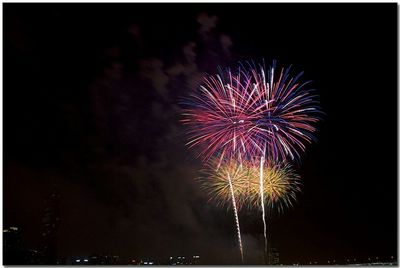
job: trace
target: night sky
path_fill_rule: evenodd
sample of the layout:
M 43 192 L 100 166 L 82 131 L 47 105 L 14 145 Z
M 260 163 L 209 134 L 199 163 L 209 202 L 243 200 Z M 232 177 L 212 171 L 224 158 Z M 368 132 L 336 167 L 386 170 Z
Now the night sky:
M 192 91 L 205 73 L 215 74 L 217 67 L 236 66 L 240 60 L 275 60 L 284 65 L 293 64 L 295 72 L 305 71 L 304 78 L 313 81 L 312 86 L 319 91 L 324 118 L 318 125 L 317 142 L 309 146 L 298 170 L 303 180 L 303 190 L 296 205 L 281 215 L 270 212 L 268 227 L 271 243 L 278 249 L 282 263 L 317 261 L 324 262 L 335 259 L 397 256 L 397 4 L 127 4 L 3 4 L 3 54 L 4 58 L 3 111 L 3 173 L 3 226 L 20 226 L 25 247 L 35 248 L 39 247 L 45 198 L 54 190 L 60 193 L 58 248 L 60 257 L 106 253 L 126 257 L 151 257 L 162 260 L 174 255 L 200 255 L 204 264 L 231 264 L 240 262 L 232 211 L 218 208 L 211 204 L 194 179 L 202 165 L 193 152 L 185 146 L 185 127 L 180 124 L 180 99 Z M 262 263 L 262 224 L 259 211 L 245 211 L 240 213 L 246 263 Z

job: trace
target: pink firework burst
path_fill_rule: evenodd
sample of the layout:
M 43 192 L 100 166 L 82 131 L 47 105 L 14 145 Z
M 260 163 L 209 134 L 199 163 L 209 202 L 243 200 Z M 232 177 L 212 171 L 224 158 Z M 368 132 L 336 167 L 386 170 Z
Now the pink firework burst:
M 239 161 L 245 158 L 250 158 L 254 155 L 258 155 L 263 151 L 260 146 L 260 142 L 265 135 L 265 131 L 259 127 L 257 122 L 262 119 L 263 113 L 262 106 L 258 109 L 253 107 L 260 102 L 262 96 L 258 93 L 251 80 L 252 78 L 245 73 L 239 70 L 236 76 L 230 70 L 226 70 L 222 75 L 209 76 L 204 78 L 204 82 L 197 91 L 184 101 L 188 108 L 184 109 L 184 115 L 183 123 L 189 125 L 189 142 L 186 144 L 190 147 L 198 146 L 201 148 L 199 156 L 205 160 L 216 155 L 221 159 L 235 159 Z

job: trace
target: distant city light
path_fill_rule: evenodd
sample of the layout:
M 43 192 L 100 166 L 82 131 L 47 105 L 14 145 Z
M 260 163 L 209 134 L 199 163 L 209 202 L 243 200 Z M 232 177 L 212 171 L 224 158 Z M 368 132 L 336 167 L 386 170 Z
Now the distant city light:
M 153 265 L 153 262 L 150 262 L 147 264 L 152 265 Z
M 88 259 L 84 259 L 84 262 L 88 262 Z
M 80 259 L 77 259 L 76 262 L 80 262 Z

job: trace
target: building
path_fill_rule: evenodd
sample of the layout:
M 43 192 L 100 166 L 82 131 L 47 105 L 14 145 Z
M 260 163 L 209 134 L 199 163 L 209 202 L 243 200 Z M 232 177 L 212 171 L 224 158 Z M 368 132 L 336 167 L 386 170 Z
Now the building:
M 57 233 L 60 219 L 59 212 L 59 205 L 60 195 L 57 191 L 53 191 L 48 197 L 45 201 L 44 215 L 42 221 L 43 226 L 42 235 L 42 243 L 41 250 L 43 254 L 43 260 L 44 264 L 57 264 L 57 246 L 58 238 Z
M 119 256 L 113 255 L 103 255 L 93 254 L 89 256 L 75 256 L 69 259 L 70 260 L 66 263 L 69 265 L 119 265 L 121 264 Z
M 268 264 L 271 265 L 275 265 L 279 264 L 279 253 L 277 249 L 272 247 L 272 249 L 271 247 L 268 253 Z
M 200 265 L 200 256 L 198 255 L 194 255 L 192 258 L 192 263 L 190 264 L 195 265 Z
M 169 260 L 169 264 L 172 265 L 199 265 L 200 263 L 200 256 L 198 255 L 194 255 L 192 256 L 171 256 Z
M 156 261 L 151 259 L 142 259 L 139 263 L 139 265 L 157 265 Z
M 21 246 L 21 235 L 18 227 L 12 226 L 3 230 L 4 247 L 5 249 L 10 248 L 17 248 Z
M 21 235 L 18 227 L 12 226 L 3 230 L 3 237 L 4 259 L 4 264 L 6 265 L 10 265 L 21 264 Z

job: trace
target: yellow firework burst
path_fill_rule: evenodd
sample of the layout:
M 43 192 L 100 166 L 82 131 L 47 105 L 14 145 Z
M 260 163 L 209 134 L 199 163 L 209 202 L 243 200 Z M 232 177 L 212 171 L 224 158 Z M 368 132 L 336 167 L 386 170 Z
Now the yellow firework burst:
M 209 201 L 213 201 L 219 206 L 230 208 L 232 205 L 232 191 L 238 208 L 239 209 L 246 205 L 250 207 L 261 207 L 260 192 L 260 172 L 258 166 L 251 163 L 252 162 L 245 161 L 240 164 L 233 160 L 221 163 L 214 160 L 208 164 L 207 169 L 203 170 L 203 175 L 200 179 L 202 189 L 209 195 Z M 271 208 L 275 208 L 281 213 L 285 207 L 291 207 L 296 200 L 296 195 L 300 190 L 300 179 L 289 163 L 278 163 L 271 161 L 267 161 L 263 170 L 264 197 L 264 201 L 267 206 Z M 231 180 L 232 186 L 232 190 L 230 188 L 229 179 Z
M 263 170 L 264 201 L 267 206 L 271 208 L 277 208 L 280 213 L 285 208 L 291 207 L 296 200 L 296 194 L 301 191 L 300 186 L 301 186 L 300 177 L 294 170 L 289 163 L 279 163 L 272 161 L 267 161 Z M 250 174 L 257 174 L 248 178 L 253 182 L 250 183 L 251 187 L 248 201 L 251 206 L 257 207 L 261 205 L 260 194 L 260 176 L 258 168 L 259 167 L 253 166 L 250 168 L 256 169 Z
M 235 161 L 228 161 L 223 163 L 219 163 L 215 160 L 213 160 L 207 165 L 207 169 L 202 170 L 203 176 L 199 178 L 201 183 L 201 187 L 209 196 L 209 201 L 213 201 L 219 206 L 230 208 L 232 205 L 232 191 L 238 207 L 240 209 L 246 200 L 246 196 L 249 191 L 249 183 L 252 182 L 248 179 L 253 176 L 249 174 L 255 170 L 249 168 L 249 163 L 245 162 L 239 164 Z M 231 191 L 229 179 L 232 185 L 232 189 Z

